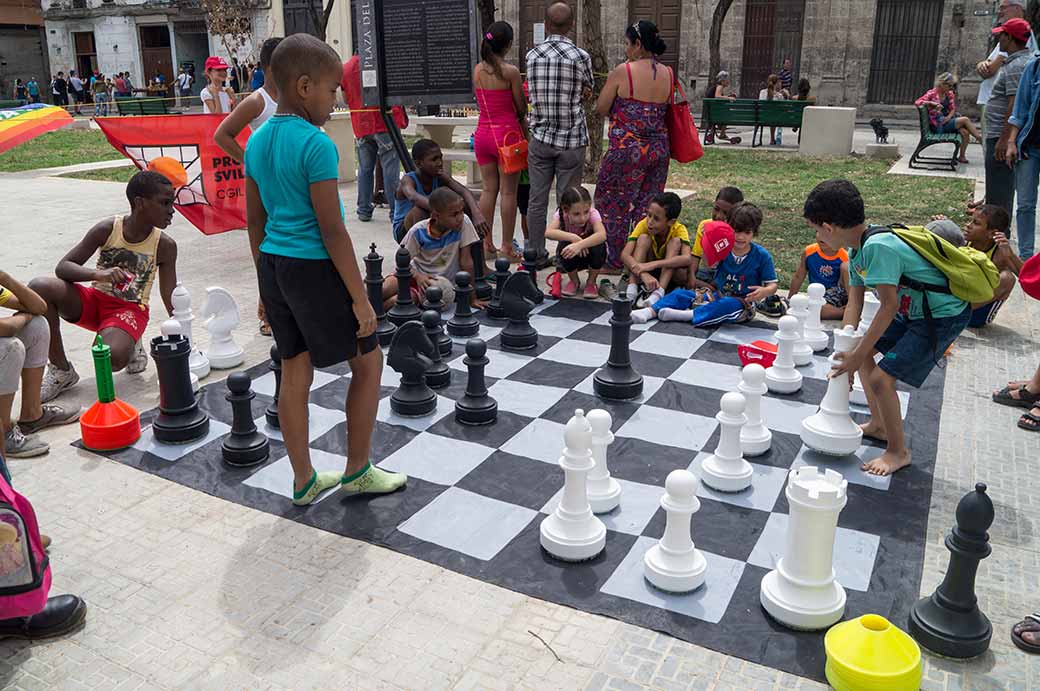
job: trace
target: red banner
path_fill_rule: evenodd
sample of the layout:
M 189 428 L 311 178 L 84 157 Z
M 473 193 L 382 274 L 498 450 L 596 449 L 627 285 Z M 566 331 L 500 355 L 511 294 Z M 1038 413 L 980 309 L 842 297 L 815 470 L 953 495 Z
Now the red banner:
M 143 171 L 154 158 L 169 157 L 183 164 L 187 177 L 187 184 L 177 190 L 175 208 L 204 234 L 210 235 L 246 227 L 245 181 L 243 166 L 224 153 L 214 142 L 214 133 L 225 115 L 219 114 L 144 116 L 99 118 L 95 120 L 111 144 Z M 244 149 L 251 131 L 248 126 L 236 139 Z

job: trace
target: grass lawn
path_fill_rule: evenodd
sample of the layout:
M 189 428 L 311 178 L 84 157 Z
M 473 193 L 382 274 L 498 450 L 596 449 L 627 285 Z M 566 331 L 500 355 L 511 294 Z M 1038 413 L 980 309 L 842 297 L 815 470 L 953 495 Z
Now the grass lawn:
M 44 134 L 30 141 L 20 145 L 0 155 L 0 172 L 15 172 L 36 169 L 69 165 L 122 158 L 121 154 L 112 147 L 101 132 L 96 130 L 75 130 L 67 129 Z
M 764 215 L 764 223 L 757 239 L 773 256 L 782 286 L 786 286 L 798 263 L 804 247 L 814 242 L 814 235 L 802 217 L 803 204 L 807 195 L 818 182 L 835 177 L 847 178 L 855 184 L 864 196 L 868 223 L 886 223 L 924 224 L 934 214 L 943 213 L 959 221 L 974 189 L 974 181 L 960 179 L 886 174 L 891 163 L 856 157 L 837 159 L 810 159 L 788 154 L 713 147 L 706 147 L 704 158 L 691 164 L 680 165 L 673 162 L 667 187 L 695 191 L 696 197 L 685 202 L 682 219 L 692 233 L 699 221 L 709 217 L 715 195 L 721 186 L 734 185 L 742 190 L 746 200 L 760 206 Z
M 127 160 L 128 165 L 122 167 L 91 170 L 63 174 L 61 177 L 114 182 L 128 183 L 131 177 L 139 170 Z

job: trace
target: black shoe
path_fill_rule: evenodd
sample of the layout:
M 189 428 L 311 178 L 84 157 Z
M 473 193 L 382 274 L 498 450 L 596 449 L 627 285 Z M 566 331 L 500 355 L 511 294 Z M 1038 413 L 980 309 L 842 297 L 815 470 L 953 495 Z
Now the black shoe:
M 766 316 L 777 318 L 784 316 L 787 311 L 787 307 L 778 295 L 771 295 L 760 302 L 757 307 Z
M 29 617 L 0 620 L 0 638 L 19 638 L 29 640 L 38 640 L 61 636 L 71 632 L 84 623 L 86 612 L 86 603 L 80 597 L 66 594 L 50 597 L 42 611 Z

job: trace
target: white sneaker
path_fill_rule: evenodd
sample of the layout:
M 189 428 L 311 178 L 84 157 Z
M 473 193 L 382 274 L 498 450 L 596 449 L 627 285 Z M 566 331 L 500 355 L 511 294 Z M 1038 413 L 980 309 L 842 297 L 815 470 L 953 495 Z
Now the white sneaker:
M 5 435 L 6 456 L 13 458 L 30 458 L 46 454 L 49 450 L 49 445 L 34 434 L 24 435 L 17 425 L 13 425 Z
M 142 372 L 147 368 L 148 356 L 140 340 L 135 345 L 131 358 L 126 367 L 127 372 L 131 374 L 138 374 Z
M 77 384 L 80 378 L 71 362 L 70 361 L 68 370 L 61 369 L 52 364 L 48 366 L 41 384 L 41 402 L 46 403 L 58 397 L 61 393 Z

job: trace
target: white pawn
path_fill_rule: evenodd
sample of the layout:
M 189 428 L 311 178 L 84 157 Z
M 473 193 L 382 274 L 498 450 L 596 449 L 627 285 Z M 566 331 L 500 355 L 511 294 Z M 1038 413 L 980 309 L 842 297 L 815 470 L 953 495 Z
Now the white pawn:
M 210 348 L 207 354 L 211 366 L 216 369 L 227 369 L 239 366 L 245 359 L 244 350 L 233 340 L 232 332 L 240 323 L 239 307 L 233 296 L 225 289 L 218 287 L 209 287 L 207 291 L 207 297 L 200 314 L 206 320 L 205 327 L 210 332 Z
M 829 378 L 826 392 L 818 412 L 802 421 L 801 437 L 806 446 L 815 451 L 830 455 L 842 456 L 856 453 L 862 440 L 862 430 L 851 418 L 849 408 L 849 382 L 847 373 L 836 377 Z M 850 324 L 841 329 L 834 329 L 834 352 L 829 359 L 833 368 L 840 364 L 837 354 L 849 352 L 855 348 L 861 339 Z
M 865 291 L 860 321 L 858 327 L 857 332 L 861 337 L 865 335 L 868 330 L 880 307 L 880 302 L 872 291 Z M 854 382 L 852 391 L 850 393 L 850 401 L 855 404 L 863 406 L 867 406 L 868 404 L 863 386 L 859 378 L 859 372 L 854 373 Z
M 715 416 L 721 427 L 720 439 L 714 454 L 707 457 L 701 462 L 701 481 L 709 487 L 722 492 L 739 492 L 751 486 L 753 470 L 750 464 L 741 455 L 741 429 L 747 419 L 744 413 L 746 402 L 742 394 L 734 392 L 723 394 L 720 404 L 721 411 Z
M 805 366 L 811 364 L 814 350 L 805 340 L 805 326 L 809 313 L 809 299 L 807 295 L 799 293 L 790 298 L 790 307 L 787 314 L 796 318 L 799 322 L 798 331 L 799 338 L 795 343 L 793 351 L 793 359 L 796 366 Z
M 777 355 L 772 366 L 766 370 L 765 380 L 769 390 L 777 393 L 788 394 L 796 392 L 802 387 L 802 373 L 796 371 L 793 358 L 793 350 L 795 342 L 799 339 L 797 332 L 798 321 L 794 316 L 787 315 L 779 319 L 778 347 Z
M 587 496 L 587 474 L 595 465 L 591 452 L 592 430 L 582 410 L 578 409 L 565 427 L 565 448 L 559 460 L 559 464 L 566 474 L 562 497 L 554 512 L 545 518 L 540 525 L 540 544 L 552 556 L 563 561 L 582 561 L 594 558 L 604 549 L 606 533 L 605 525 L 593 515 Z
M 191 308 L 191 296 L 183 284 L 177 283 L 172 295 L 171 300 L 173 307 L 173 318 L 180 322 L 183 334 L 187 337 L 192 348 L 189 360 L 189 370 L 198 378 L 205 378 L 210 373 L 210 363 L 208 359 L 196 346 L 193 333 L 193 327 L 194 315 Z
M 768 390 L 765 381 L 766 370 L 760 365 L 755 362 L 744 367 L 742 371 L 742 380 L 738 386 L 739 392 L 744 395 L 746 402 L 746 413 L 747 423 L 741 428 L 740 439 L 742 453 L 746 456 L 756 456 L 766 453 L 771 448 L 772 433 L 763 423 L 761 412 L 761 398 Z
M 672 470 L 666 478 L 665 493 L 659 503 L 666 512 L 666 528 L 661 540 L 644 554 L 644 576 L 655 587 L 668 592 L 685 593 L 696 589 L 704 583 L 707 565 L 704 555 L 696 548 L 692 539 L 690 523 L 692 515 L 700 509 L 700 503 L 696 495 L 698 480 L 690 471 L 683 469 Z
M 805 326 L 804 339 L 814 352 L 826 349 L 828 342 L 827 334 L 823 331 L 821 319 L 821 310 L 825 303 L 824 296 L 826 289 L 821 283 L 811 283 L 808 288 L 808 299 L 809 311 Z
M 169 340 L 172 336 L 184 334 L 184 330 L 181 322 L 176 319 L 172 318 L 163 322 L 160 326 L 160 331 L 161 335 L 164 340 Z M 200 387 L 199 378 L 194 372 L 191 372 L 189 367 L 189 374 L 193 392 L 197 393 Z
M 611 431 L 612 419 L 610 413 L 601 409 L 590 410 L 586 418 L 591 426 L 591 449 L 595 467 L 589 472 L 587 495 L 593 514 L 608 513 L 620 504 L 621 488 L 617 480 L 611 477 L 607 461 L 607 448 L 615 439 Z

